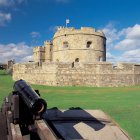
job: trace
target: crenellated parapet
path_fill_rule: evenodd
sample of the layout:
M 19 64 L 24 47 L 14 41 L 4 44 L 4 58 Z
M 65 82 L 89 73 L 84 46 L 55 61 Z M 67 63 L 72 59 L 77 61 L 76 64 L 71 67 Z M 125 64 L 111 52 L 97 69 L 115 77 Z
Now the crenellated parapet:
M 80 29 L 76 29 L 73 27 L 68 28 L 60 26 L 60 27 L 57 28 L 57 32 L 55 33 L 53 38 L 55 39 L 57 37 L 68 35 L 74 35 L 78 34 L 93 35 L 100 36 L 106 39 L 105 34 L 100 30 L 96 30 L 95 28 L 89 27 L 81 27 Z
M 140 85 L 140 64 L 122 63 L 115 65 L 111 64 L 113 63 L 106 62 L 106 38 L 103 32 L 89 27 L 81 27 L 80 29 L 76 29 L 73 27 L 68 28 L 64 27 L 58 27 L 58 28 L 52 40 L 53 41 L 45 41 L 43 46 L 36 46 L 33 51 L 34 51 L 34 63 L 22 64 L 18 64 L 14 65 L 13 70 L 13 79 L 16 80 L 23 79 L 33 84 L 37 84 L 55 86 L 95 86 L 100 87 L 127 86 Z
M 70 28 L 64 27 L 58 27 L 56 33 L 55 33 L 53 38 L 52 41 L 46 41 L 44 42 L 44 46 L 38 46 L 34 48 L 34 61 L 37 62 L 70 62 L 70 63 L 78 61 L 79 62 L 85 62 L 89 63 L 91 62 L 106 61 L 106 38 L 104 34 L 101 30 L 96 30 L 95 28 L 87 27 L 81 27 L 80 29 L 76 29 L 73 27 L 68 27 Z
M 55 62 L 59 61 L 60 62 L 74 62 L 78 60 L 80 62 L 88 63 L 102 61 L 106 61 L 106 38 L 103 32 L 94 28 L 88 27 L 81 27 L 80 29 L 76 29 L 73 27 L 68 28 L 64 27 L 59 27 L 56 32 L 53 38 L 53 61 Z
M 39 62 L 40 63 L 45 61 L 45 47 L 43 46 L 36 46 L 33 50 L 34 62 Z

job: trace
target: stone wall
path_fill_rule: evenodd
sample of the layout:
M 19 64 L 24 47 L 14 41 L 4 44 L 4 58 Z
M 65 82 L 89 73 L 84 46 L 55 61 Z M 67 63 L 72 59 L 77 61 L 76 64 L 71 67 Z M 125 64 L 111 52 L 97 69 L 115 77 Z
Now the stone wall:
M 76 29 L 72 27 L 73 28 L 68 28 L 60 27 L 62 28 L 58 28 L 52 40 L 53 41 L 45 41 L 43 46 L 36 46 L 33 51 L 34 53 L 34 62 L 65 62 L 63 63 L 71 62 L 71 63 L 76 61 L 78 59 L 79 62 L 86 63 L 90 63 L 100 61 L 106 61 L 106 38 L 103 32 L 99 30 L 95 30 L 94 28 L 86 27 L 81 27 L 81 29 Z
M 40 46 L 38 46 L 33 49 L 34 56 L 33 54 L 34 60 L 34 62 L 44 62 L 45 60 L 45 55 L 46 51 L 45 53 L 45 47 L 43 46 L 44 47 Z
M 80 29 L 70 28 L 64 28 L 58 29 L 53 38 L 53 57 L 52 61 L 55 62 L 59 61 L 60 62 L 74 62 L 76 58 L 78 58 L 80 62 L 88 63 L 100 61 L 106 61 L 106 38 L 102 31 L 97 31 L 93 28 L 85 28 L 85 27 Z M 89 44 L 87 48 L 87 46 L 88 42 Z
M 13 79 L 16 80 L 23 79 L 29 82 L 30 83 L 34 84 L 49 85 L 57 85 L 55 84 L 56 78 L 56 69 L 57 65 L 51 63 L 51 64 L 48 63 L 47 65 L 43 64 L 41 65 L 43 66 L 38 66 L 38 63 L 33 64 L 29 63 L 27 64 L 15 64 L 13 68 Z
M 108 86 L 125 86 L 140 85 L 140 65 L 121 63 L 116 66 L 114 66 L 110 63 L 104 62 L 97 62 L 95 63 L 66 63 L 42 63 L 42 66 L 38 66 L 38 63 L 19 64 L 15 64 L 13 68 L 13 78 L 14 80 L 23 79 L 30 83 L 35 84 L 47 85 L 54 86 L 95 86 L 99 87 Z
M 140 85 L 140 65 L 135 65 L 134 70 L 135 75 L 134 76 L 135 85 Z

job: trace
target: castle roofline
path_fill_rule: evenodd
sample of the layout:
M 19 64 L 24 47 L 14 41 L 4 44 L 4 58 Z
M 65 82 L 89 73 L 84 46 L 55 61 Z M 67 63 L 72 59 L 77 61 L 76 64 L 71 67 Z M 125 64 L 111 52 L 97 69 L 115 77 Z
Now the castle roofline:
M 61 36 L 75 34 L 83 34 L 94 35 L 101 36 L 105 38 L 106 38 L 104 33 L 100 30 L 96 30 L 95 28 L 89 27 L 81 27 L 80 29 L 76 29 L 73 27 L 64 27 L 60 26 L 59 28 L 58 26 L 56 33 L 55 33 L 53 38 L 55 38 Z

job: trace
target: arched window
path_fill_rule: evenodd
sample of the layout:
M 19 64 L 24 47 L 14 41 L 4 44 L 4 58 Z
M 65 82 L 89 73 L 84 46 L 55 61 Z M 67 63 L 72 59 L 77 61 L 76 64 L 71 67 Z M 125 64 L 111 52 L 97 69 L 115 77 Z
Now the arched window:
M 68 42 L 66 41 L 64 42 L 63 43 L 63 47 L 66 48 L 68 47 Z
M 79 58 L 77 58 L 76 57 L 75 62 L 79 62 Z
M 86 45 L 87 48 L 90 48 L 92 43 L 91 41 L 88 41 Z

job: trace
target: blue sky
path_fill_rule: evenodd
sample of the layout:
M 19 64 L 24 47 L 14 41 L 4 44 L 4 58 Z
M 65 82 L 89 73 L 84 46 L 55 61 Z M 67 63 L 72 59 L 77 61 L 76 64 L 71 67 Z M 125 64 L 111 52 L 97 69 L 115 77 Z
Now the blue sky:
M 121 62 L 119 61 L 128 62 L 135 62 L 140 63 L 140 7 L 139 9 L 140 1 L 138 0 L 76 0 L 0 0 L 0 58 L 0 62 L 4 62 L 10 59 L 14 59 L 18 62 L 19 61 L 27 61 L 32 59 L 32 52 L 33 46 L 42 45 L 45 40 L 51 40 L 57 26 L 65 26 L 65 20 L 70 18 L 70 24 L 67 26 L 78 28 L 82 26 L 88 26 L 103 30 L 107 38 L 107 61 L 116 62 Z

